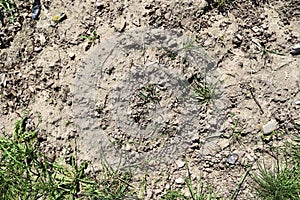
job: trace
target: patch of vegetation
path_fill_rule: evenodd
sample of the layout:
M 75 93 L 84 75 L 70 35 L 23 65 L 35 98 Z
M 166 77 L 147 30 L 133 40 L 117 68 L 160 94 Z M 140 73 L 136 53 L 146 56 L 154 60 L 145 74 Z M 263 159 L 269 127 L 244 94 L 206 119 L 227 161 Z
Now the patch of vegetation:
M 214 85 L 209 83 L 204 79 L 200 79 L 196 77 L 193 77 L 191 81 L 191 85 L 197 99 L 201 104 L 209 103 L 216 95 L 215 91 L 215 87 Z
M 208 200 L 221 199 L 217 196 L 219 195 L 214 194 L 208 184 L 204 183 L 200 178 L 200 180 L 197 185 L 195 191 L 195 186 L 192 180 L 190 171 L 187 163 L 186 162 L 187 176 L 185 180 L 185 183 L 189 191 L 189 195 L 188 196 L 183 194 L 181 191 L 177 190 L 169 190 L 162 198 L 162 199 L 167 200 Z
M 130 173 L 125 173 L 114 170 L 106 166 L 101 180 L 95 179 L 88 176 L 85 170 L 88 166 L 87 162 L 78 163 L 72 155 L 70 164 L 61 162 L 49 161 L 48 157 L 41 151 L 37 137 L 37 129 L 29 131 L 25 129 L 27 116 L 16 122 L 14 130 L 13 138 L 4 137 L 0 138 L 0 199 L 88 199 L 105 199 L 110 200 L 121 199 L 130 193 L 130 183 L 131 177 Z
M 254 175 L 252 179 L 256 182 L 256 186 L 254 188 L 258 196 L 266 200 L 283 200 L 287 199 L 292 200 L 298 200 L 300 197 L 300 179 L 299 164 L 297 164 L 290 166 L 286 164 L 285 165 L 281 164 L 272 169 L 266 169 L 266 165 L 259 165 L 259 173 Z
M 15 1 L 9 0 L 0 0 L 0 6 L 1 10 L 2 10 L 6 13 L 7 13 L 9 17 L 9 21 L 12 23 L 14 23 L 15 17 L 14 19 L 14 14 L 16 6 L 14 2 Z M 3 20 L 2 17 L 4 17 L 0 15 L 0 18 L 3 24 Z
M 93 34 L 81 36 L 79 37 L 85 40 L 87 40 L 91 43 L 94 43 L 98 38 L 99 40 L 99 36 L 95 30 L 91 33 Z
M 253 175 L 252 177 L 256 184 L 254 188 L 258 196 L 266 200 L 283 200 L 287 199 L 292 200 L 296 200 L 300 199 L 300 154 L 299 145 L 295 145 L 291 144 L 286 150 L 288 150 L 288 154 L 284 155 L 285 159 L 280 158 L 276 158 L 277 163 L 270 168 L 268 170 L 265 164 L 259 164 L 259 172 Z
M 143 101 L 143 104 L 150 102 L 157 103 L 161 100 L 161 96 L 160 96 L 158 91 L 154 84 L 148 84 L 147 86 L 143 88 L 141 92 L 139 94 L 140 99 Z

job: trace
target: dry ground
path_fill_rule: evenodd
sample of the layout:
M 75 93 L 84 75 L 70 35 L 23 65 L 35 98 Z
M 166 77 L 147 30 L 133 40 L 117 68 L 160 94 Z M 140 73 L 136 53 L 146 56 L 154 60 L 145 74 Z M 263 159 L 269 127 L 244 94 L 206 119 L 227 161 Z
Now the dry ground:
M 78 88 L 78 76 L 86 73 L 85 68 L 92 59 L 97 64 L 104 57 L 98 58 L 94 55 L 106 55 L 107 51 L 101 47 L 117 46 L 118 34 L 122 33 L 137 36 L 144 34 L 143 30 L 158 30 L 175 31 L 192 40 L 197 47 L 201 47 L 200 52 L 207 52 L 203 57 L 211 59 L 214 64 L 214 74 L 218 75 L 222 88 L 225 106 L 221 125 L 214 135 L 207 135 L 208 128 L 204 124 L 211 126 L 213 108 L 202 104 L 192 118 L 200 120 L 192 125 L 195 132 L 186 138 L 191 140 L 164 165 L 158 162 L 151 163 L 154 168 L 144 169 L 136 174 L 137 188 L 141 177 L 147 172 L 147 188 L 144 195 L 146 199 L 157 199 L 168 189 L 182 188 L 182 178 L 186 177 L 185 160 L 189 162 L 190 171 L 194 180 L 199 180 L 201 173 L 204 178 L 221 197 L 228 199 L 233 193 L 240 178 L 246 173 L 247 167 L 253 164 L 253 172 L 257 169 L 256 162 L 267 160 L 271 162 L 274 149 L 284 146 L 286 141 L 297 142 L 293 135 L 299 133 L 300 83 L 299 56 L 290 54 L 291 47 L 300 43 L 300 27 L 299 2 L 295 0 L 271 0 L 267 1 L 249 0 L 223 1 L 227 4 L 217 4 L 214 0 L 184 1 L 111 1 L 101 0 L 81 1 L 44 0 L 39 20 L 31 19 L 31 2 L 16 1 L 17 11 L 14 23 L 10 23 L 7 14 L 3 11 L 0 36 L 1 57 L 0 64 L 0 88 L 1 102 L 0 127 L 3 133 L 12 130 L 14 120 L 27 110 L 33 115 L 32 125 L 40 122 L 39 136 L 48 154 L 55 156 L 69 155 L 75 151 L 80 159 L 85 159 L 99 163 L 101 151 L 97 144 L 104 136 L 121 145 L 124 152 L 131 152 L 131 155 L 152 155 L 164 146 L 160 140 L 156 145 L 149 136 L 139 140 L 135 132 L 141 128 L 132 127 L 131 133 L 129 124 L 119 122 L 115 116 L 126 112 L 117 113 L 118 108 L 128 104 L 114 101 L 117 86 L 130 93 L 134 94 L 147 85 L 141 84 L 131 88 L 124 74 L 128 73 L 127 66 L 141 64 L 140 58 L 146 57 L 133 51 L 113 60 L 114 63 L 105 63 L 100 70 L 104 75 L 93 85 L 99 89 L 93 88 L 98 94 L 93 112 L 94 121 L 102 132 L 99 136 L 94 132 L 87 136 L 78 124 L 76 114 L 79 105 L 75 98 L 78 94 L 84 96 Z M 165 76 L 177 66 L 184 67 L 184 63 L 180 54 L 173 60 L 160 50 L 150 52 L 150 44 L 145 51 L 148 61 L 159 59 L 159 66 L 167 66 L 171 69 L 160 75 Z M 172 127 L 184 125 L 190 119 L 171 110 L 167 115 L 174 114 L 176 119 L 168 121 L 168 126 L 159 133 L 168 130 L 167 140 L 178 137 L 179 132 L 173 131 Z M 245 182 L 241 187 L 237 199 L 255 199 L 249 185 L 251 179 L 247 175 Z M 150 108 L 146 106 L 137 108 L 138 100 L 133 98 L 129 105 L 135 117 Z M 273 134 L 263 134 L 262 129 L 269 121 L 274 122 L 275 129 Z M 193 66 L 190 75 L 176 74 L 171 76 L 186 78 L 198 75 L 197 66 Z M 159 89 L 165 108 L 173 102 L 165 100 L 167 95 L 163 89 Z M 65 13 L 67 17 L 55 24 L 52 17 Z M 228 157 L 239 155 L 232 165 L 228 163 Z M 136 124 L 149 123 L 138 118 Z M 132 42 L 130 38 L 120 38 Z M 209 136 L 214 136 L 214 140 L 209 140 Z M 86 124 L 87 128 L 95 124 Z

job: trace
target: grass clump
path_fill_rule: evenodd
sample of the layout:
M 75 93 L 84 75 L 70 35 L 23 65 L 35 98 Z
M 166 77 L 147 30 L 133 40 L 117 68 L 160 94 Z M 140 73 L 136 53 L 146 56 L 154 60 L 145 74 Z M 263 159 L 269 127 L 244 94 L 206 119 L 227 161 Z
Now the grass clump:
M 215 91 L 215 87 L 214 85 L 209 83 L 204 79 L 198 79 L 200 78 L 193 77 L 191 85 L 193 90 L 195 94 L 196 99 L 201 103 L 199 104 L 204 104 L 208 103 L 213 100 L 213 99 L 216 95 Z
M 299 200 L 300 198 L 300 153 L 299 146 L 292 144 L 287 148 L 288 153 L 284 155 L 285 160 L 277 158 L 276 163 L 273 167 L 268 170 L 264 163 L 259 165 L 259 172 L 254 174 L 252 177 L 256 184 L 254 188 L 257 194 L 261 199 L 268 200 Z
M 254 188 L 257 194 L 261 199 L 270 200 L 296 200 L 300 199 L 300 180 L 299 165 L 297 164 L 290 168 L 287 166 L 281 166 L 281 168 L 268 169 L 263 165 L 259 165 L 259 173 L 254 175 L 253 178 L 257 185 Z
M 3 9 L 4 13 L 7 13 L 9 17 L 9 21 L 12 23 L 14 23 L 14 14 L 16 6 L 14 2 L 15 1 L 9 0 L 0 0 L 0 7 L 2 11 Z M 2 16 L 0 15 L 0 18 L 2 22 L 3 22 L 3 18 L 2 20 L 1 18 L 5 16 Z M 3 14 L 1 12 L 0 10 L 0 14 Z
M 127 173 L 125 177 L 123 173 L 111 169 L 104 172 L 101 180 L 93 179 L 84 172 L 88 166 L 88 162 L 83 162 L 79 165 L 72 155 L 70 164 L 51 161 L 42 152 L 39 147 L 39 143 L 36 138 L 37 134 L 37 130 L 28 131 L 25 129 L 27 117 L 23 117 L 22 119 L 16 122 L 14 130 L 13 138 L 4 137 L 0 138 L 0 199 L 76 199 L 120 199 L 129 193 L 129 184 L 126 183 L 131 178 Z

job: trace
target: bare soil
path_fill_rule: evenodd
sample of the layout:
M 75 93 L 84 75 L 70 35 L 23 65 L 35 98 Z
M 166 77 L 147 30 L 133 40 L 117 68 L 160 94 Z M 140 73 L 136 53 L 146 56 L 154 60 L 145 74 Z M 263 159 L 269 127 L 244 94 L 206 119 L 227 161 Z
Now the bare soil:
M 90 160 L 94 165 L 93 171 L 101 170 L 101 161 L 106 160 L 111 166 L 131 169 L 135 175 L 134 185 L 138 191 L 141 181 L 147 173 L 147 190 L 138 197 L 148 199 L 159 199 L 167 190 L 182 188 L 187 171 L 183 164 L 188 161 L 191 174 L 195 184 L 203 177 L 222 198 L 227 199 L 233 194 L 241 177 L 245 174 L 249 166 L 253 166 L 250 173 L 257 171 L 257 163 L 264 162 L 271 164 L 286 142 L 300 144 L 294 135 L 299 134 L 300 118 L 300 56 L 290 54 L 291 48 L 300 42 L 300 5 L 298 0 L 236 0 L 222 7 L 213 0 L 187 1 L 115 1 L 97 0 L 87 1 L 77 0 L 71 1 L 43 0 L 39 19 L 33 20 L 31 16 L 32 2 L 16 1 L 15 22 L 10 24 L 8 14 L 1 10 L 0 37 L 0 90 L 1 100 L 0 127 L 3 134 L 11 133 L 16 119 L 28 111 L 32 117 L 28 126 L 39 125 L 39 139 L 47 153 L 55 159 L 64 156 L 67 161 L 74 151 L 79 159 Z M 217 95 L 204 104 L 198 102 L 193 89 L 196 80 L 213 84 Z M 255 199 L 251 186 L 251 179 L 249 174 L 239 189 L 237 199 Z M 55 22 L 55 17 L 63 13 L 67 17 Z M 266 131 L 267 125 L 271 125 L 271 132 Z

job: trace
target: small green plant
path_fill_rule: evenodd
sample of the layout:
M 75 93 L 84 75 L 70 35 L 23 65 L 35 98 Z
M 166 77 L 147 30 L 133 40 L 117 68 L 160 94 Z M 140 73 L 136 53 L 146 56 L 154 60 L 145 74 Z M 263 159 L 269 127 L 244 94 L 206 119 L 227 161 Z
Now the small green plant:
M 188 200 L 188 198 L 182 194 L 182 192 L 175 190 L 169 190 L 162 198 L 162 200 Z
M 200 180 L 197 186 L 197 188 L 195 191 L 194 186 L 192 180 L 190 171 L 188 165 L 188 163 L 186 163 L 186 167 L 188 174 L 187 178 L 185 180 L 187 186 L 189 190 L 190 196 L 189 200 L 190 199 L 195 200 L 210 200 L 217 199 L 216 195 L 214 194 L 213 194 L 212 190 L 209 185 L 207 185 L 201 180 L 201 176 L 200 179 Z
M 161 99 L 161 97 L 158 92 L 156 86 L 152 84 L 148 84 L 147 86 L 142 89 L 144 90 L 139 93 L 139 97 L 140 97 L 144 104 L 149 102 L 158 103 Z
M 166 48 L 164 48 L 165 52 L 166 52 L 167 56 L 171 58 L 171 60 L 175 60 L 178 55 L 177 53 L 173 51 Z
M 268 59 L 270 59 L 270 54 L 275 54 L 280 56 L 284 56 L 285 55 L 281 53 L 274 50 L 271 50 L 267 48 L 263 45 L 262 45 L 258 42 L 257 41 L 253 41 L 256 46 L 257 46 L 258 50 L 259 51 L 254 52 L 254 54 L 261 54 L 261 56 L 264 60 L 264 67 L 267 63 Z
M 261 132 L 261 137 L 264 142 L 268 142 L 271 141 L 275 134 L 275 131 L 272 131 L 271 134 L 267 135 L 265 135 L 262 133 Z
M 215 96 L 216 95 L 215 90 L 215 86 L 212 84 L 208 83 L 205 79 L 201 80 L 197 78 L 193 78 L 192 84 L 191 84 L 194 91 L 196 97 L 198 101 L 202 104 L 209 103 Z
M 15 5 L 14 1 L 10 0 L 0 0 L 0 8 L 4 10 L 4 12 L 5 12 L 9 15 L 9 19 L 11 23 L 14 23 L 15 20 L 14 15 L 16 5 Z
M 197 185 L 196 189 L 195 191 L 195 186 L 192 180 L 191 175 L 189 168 L 188 163 L 186 163 L 187 175 L 186 180 L 185 178 L 185 183 L 188 189 L 189 193 L 189 195 L 188 196 L 184 195 L 181 191 L 175 190 L 169 190 L 162 198 L 162 199 L 167 200 L 209 200 L 220 199 L 217 195 L 212 192 L 212 190 L 209 185 L 208 185 L 201 180 L 201 178 Z
M 240 139 L 242 135 L 244 130 L 239 128 L 238 129 L 239 120 L 236 116 L 235 118 L 235 113 L 231 113 L 230 117 L 234 122 L 232 129 L 233 135 L 232 133 L 231 138 L 237 141 L 239 141 L 239 139 Z
M 216 5 L 217 9 L 220 11 L 225 11 L 228 6 L 232 4 L 235 0 L 217 0 Z
M 299 164 L 297 163 L 292 164 L 288 163 L 283 164 L 281 160 L 281 162 L 277 162 L 276 166 L 271 169 L 266 169 L 266 165 L 259 165 L 259 173 L 253 175 L 253 179 L 256 184 L 254 188 L 257 194 L 261 199 L 268 200 L 285 200 L 287 199 L 292 200 L 296 200 L 300 199 L 300 177 Z
M 81 36 L 79 37 L 83 39 L 85 40 L 87 40 L 91 43 L 94 43 L 98 38 L 99 40 L 99 36 L 95 30 L 94 30 L 91 35 L 87 36 L 89 35 Z
M 217 3 L 217 8 L 220 9 L 221 9 L 227 6 L 227 0 L 218 0 Z

